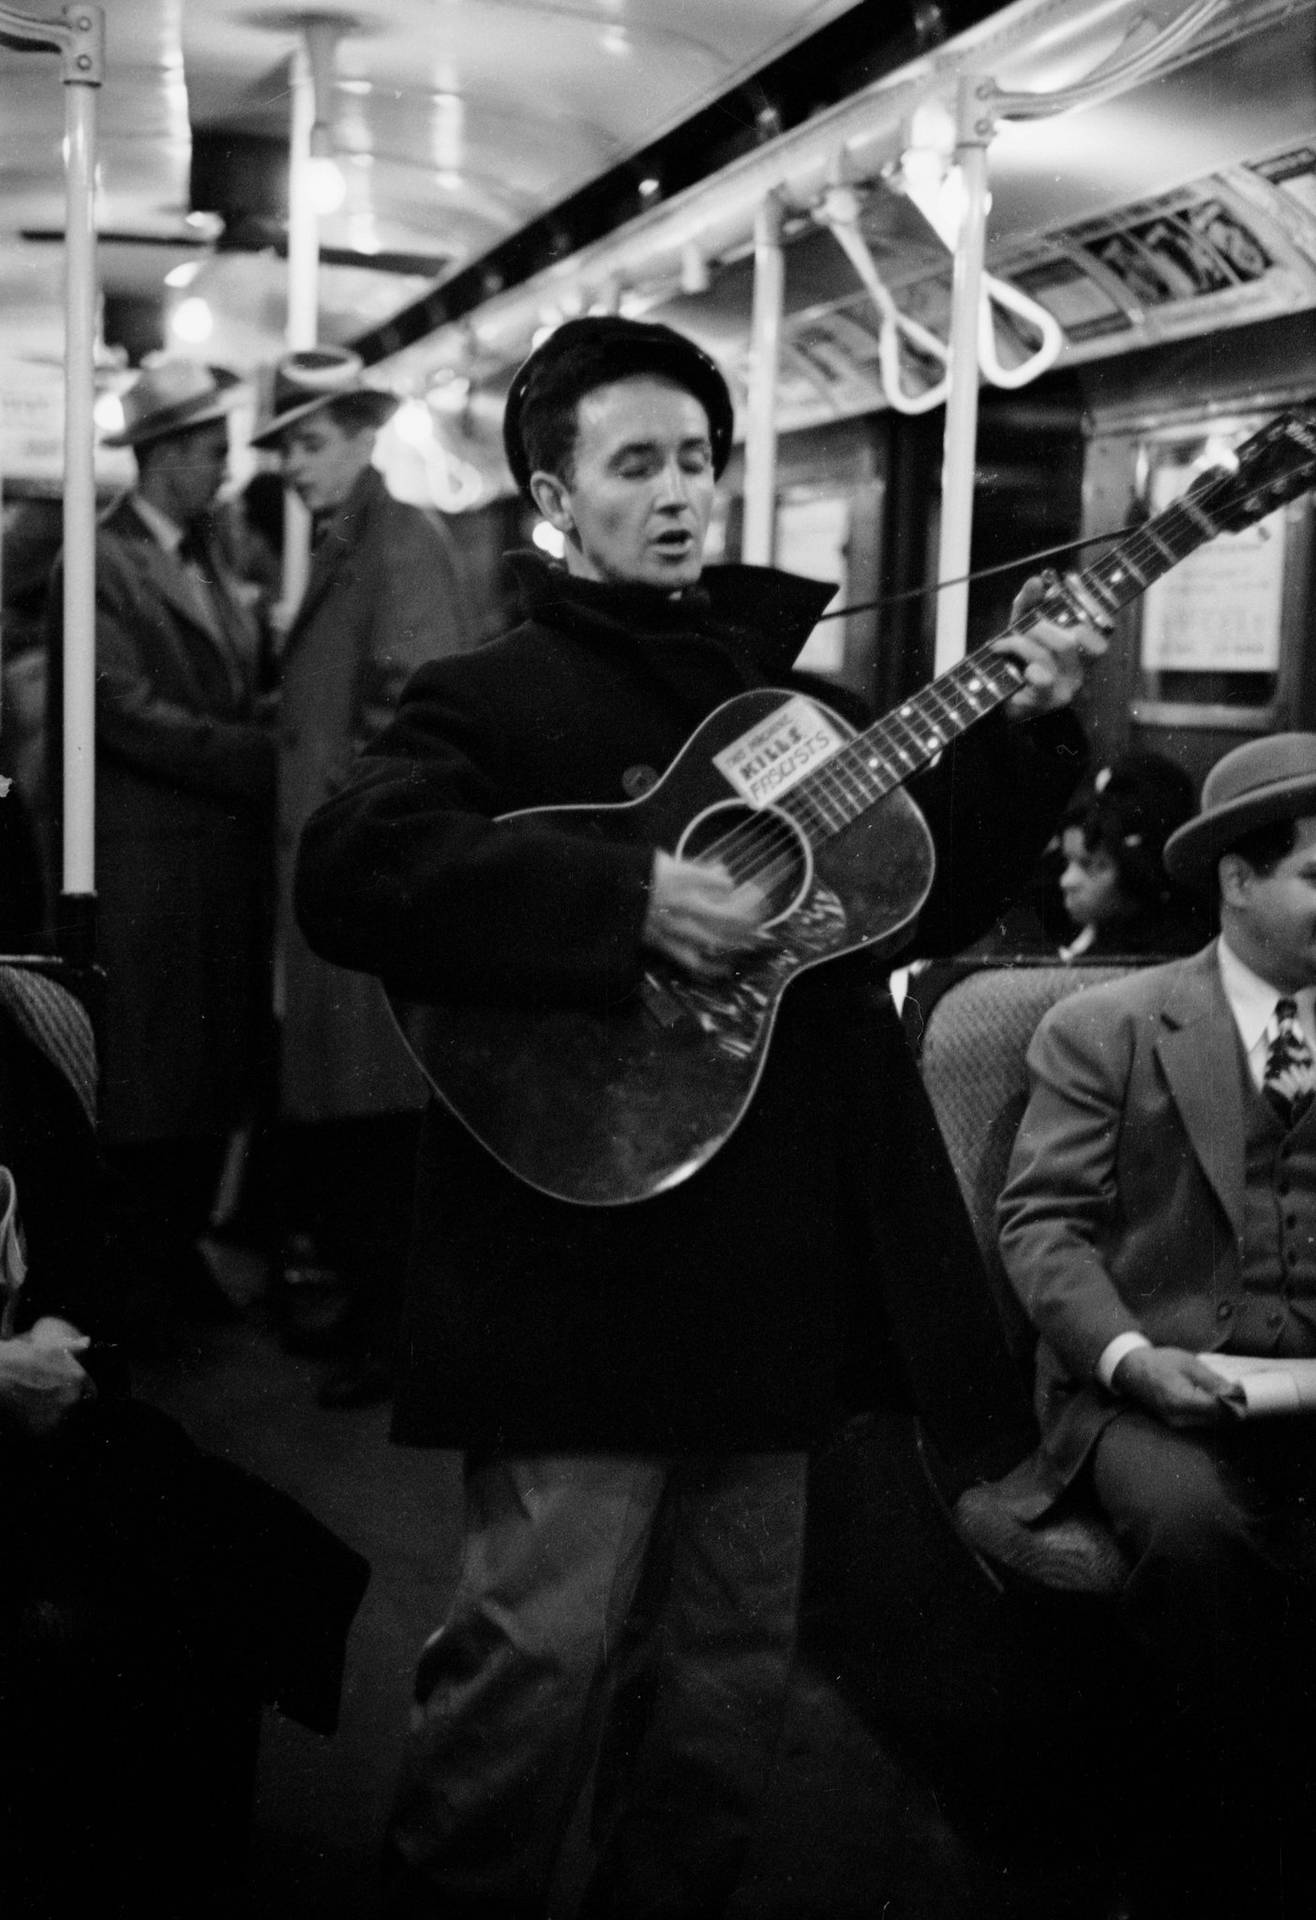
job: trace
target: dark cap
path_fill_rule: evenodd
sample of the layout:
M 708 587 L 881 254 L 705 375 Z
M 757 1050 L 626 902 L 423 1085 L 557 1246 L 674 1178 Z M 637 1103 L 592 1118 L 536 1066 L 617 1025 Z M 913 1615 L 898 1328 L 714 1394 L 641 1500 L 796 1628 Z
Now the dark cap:
M 250 446 L 263 448 L 275 445 L 287 428 L 310 413 L 352 398 L 371 427 L 380 428 L 398 408 L 401 397 L 367 382 L 361 356 L 351 349 L 328 345 L 301 349 L 285 355 L 273 369 L 261 416 L 250 435 Z
M 522 437 L 522 421 L 528 407 L 571 405 L 598 387 L 646 373 L 659 374 L 694 395 L 708 414 L 714 474 L 721 476 L 731 452 L 735 413 L 727 383 L 714 361 L 691 340 L 662 323 L 636 321 L 616 316 L 588 316 L 564 322 L 526 358 L 512 380 L 504 412 L 503 435 L 507 461 L 519 488 L 528 493 L 531 468 Z
M 1289 732 L 1264 736 L 1234 748 L 1212 767 L 1204 782 L 1200 812 L 1169 839 L 1164 852 L 1165 866 L 1174 879 L 1189 883 L 1208 876 L 1213 862 L 1254 829 L 1287 820 L 1316 815 L 1316 732 Z
M 118 431 L 104 435 L 103 445 L 116 448 L 137 446 L 191 430 L 228 415 L 241 390 L 238 376 L 225 368 L 211 366 L 183 357 L 158 354 L 145 363 L 135 382 L 122 394 L 123 424 Z

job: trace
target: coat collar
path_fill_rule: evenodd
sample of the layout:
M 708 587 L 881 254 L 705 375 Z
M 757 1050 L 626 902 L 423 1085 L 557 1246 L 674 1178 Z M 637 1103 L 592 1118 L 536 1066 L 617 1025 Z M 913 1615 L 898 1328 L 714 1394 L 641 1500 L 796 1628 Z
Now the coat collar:
M 581 579 L 527 551 L 505 556 L 529 617 L 580 636 L 654 641 L 698 634 L 717 642 L 756 674 L 772 679 L 788 672 L 836 588 L 832 585 L 762 567 L 719 565 L 706 568 L 698 585 L 675 596 L 644 586 L 621 586 Z
M 1237 1236 L 1243 1233 L 1245 1171 L 1243 1145 L 1242 1065 L 1236 1025 L 1221 980 L 1215 942 L 1176 968 L 1162 1007 L 1163 1029 L 1157 1050 L 1192 1147 Z
M 312 556 L 306 587 L 289 632 L 288 645 L 292 644 L 305 621 L 325 596 L 342 566 L 361 541 L 364 528 L 373 516 L 378 500 L 387 493 L 382 478 L 374 467 L 367 467 L 358 477 L 347 497 L 330 517 Z
M 238 674 L 237 655 L 252 637 L 249 617 L 222 578 L 223 565 L 208 524 L 201 525 L 201 537 L 215 581 L 215 594 L 205 594 L 194 584 L 176 548 L 167 548 L 139 512 L 131 494 L 124 494 L 105 510 L 99 525 L 117 538 L 153 594 L 183 620 L 203 634 L 220 655 L 231 678 Z M 231 624 L 226 628 L 221 619 L 221 607 L 227 611 Z

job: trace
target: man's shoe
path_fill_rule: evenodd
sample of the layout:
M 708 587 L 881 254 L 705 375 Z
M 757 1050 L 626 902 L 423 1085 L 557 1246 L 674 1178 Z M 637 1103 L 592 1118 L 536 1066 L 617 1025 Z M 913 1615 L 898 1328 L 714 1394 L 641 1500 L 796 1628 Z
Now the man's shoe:
M 327 1373 L 316 1395 L 317 1405 L 326 1410 L 348 1409 L 382 1403 L 391 1398 L 393 1393 L 393 1381 L 390 1369 L 377 1357 L 371 1354 L 357 1354 L 345 1358 Z
M 270 1314 L 283 1350 L 292 1355 L 328 1357 L 347 1351 L 350 1337 L 345 1323 L 350 1303 L 349 1291 L 337 1271 L 320 1260 L 309 1237 L 298 1235 L 292 1240 L 270 1286 L 267 1297 Z

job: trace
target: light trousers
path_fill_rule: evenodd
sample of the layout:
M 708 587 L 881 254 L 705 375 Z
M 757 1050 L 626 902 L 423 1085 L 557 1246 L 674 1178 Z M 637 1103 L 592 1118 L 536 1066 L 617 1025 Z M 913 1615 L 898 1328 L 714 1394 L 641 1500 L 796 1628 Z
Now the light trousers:
M 710 1920 L 730 1899 L 775 1757 L 793 1658 L 804 1541 L 806 1456 L 784 1453 L 703 1457 L 569 1456 L 486 1460 L 468 1470 L 464 1559 L 449 1618 L 421 1654 L 413 1722 L 391 1834 L 412 1888 L 402 1912 L 443 1914 L 528 1919 L 544 1914 L 562 1841 L 603 1746 L 593 1812 L 598 1858 L 581 1913 L 591 1920 L 645 1920 L 646 1915 Z

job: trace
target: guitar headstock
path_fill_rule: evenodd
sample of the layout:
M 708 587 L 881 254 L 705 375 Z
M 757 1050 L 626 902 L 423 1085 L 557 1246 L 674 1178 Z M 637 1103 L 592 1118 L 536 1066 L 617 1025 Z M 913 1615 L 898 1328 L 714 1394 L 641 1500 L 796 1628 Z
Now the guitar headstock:
M 1234 450 L 1230 464 L 1199 475 L 1184 497 L 1202 509 L 1221 531 L 1238 532 L 1316 486 L 1316 416 L 1288 411 L 1278 416 Z

